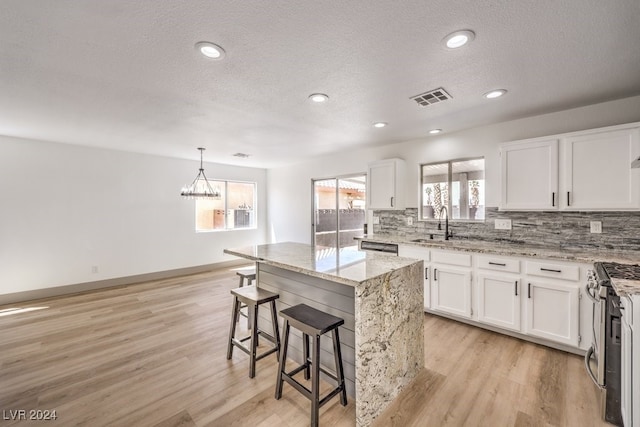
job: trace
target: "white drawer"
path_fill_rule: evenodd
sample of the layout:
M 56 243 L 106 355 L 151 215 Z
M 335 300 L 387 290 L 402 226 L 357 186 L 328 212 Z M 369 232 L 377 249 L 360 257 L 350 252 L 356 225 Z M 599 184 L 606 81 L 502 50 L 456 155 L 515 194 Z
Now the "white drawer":
M 578 281 L 580 277 L 579 267 L 570 265 L 556 264 L 544 262 L 540 262 L 526 261 L 526 273 L 529 275 L 553 278 L 572 281 Z
M 493 256 L 478 256 L 478 268 L 484 269 L 514 273 L 520 273 L 520 261 L 516 259 L 511 259 Z
M 430 259 L 430 251 L 429 249 L 417 246 L 405 245 L 400 245 L 398 248 L 398 256 L 403 257 L 409 258 L 420 259 L 428 262 Z
M 470 267 L 471 265 L 471 254 L 458 252 L 451 252 L 437 251 L 433 250 L 432 253 L 432 260 L 434 263 L 438 263 Z

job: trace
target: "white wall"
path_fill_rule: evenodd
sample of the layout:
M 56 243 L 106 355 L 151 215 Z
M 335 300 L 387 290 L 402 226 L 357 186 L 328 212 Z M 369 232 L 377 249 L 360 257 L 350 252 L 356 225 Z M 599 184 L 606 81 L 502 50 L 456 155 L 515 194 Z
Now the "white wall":
M 234 259 L 221 253 L 224 248 L 263 243 L 266 239 L 266 170 L 207 163 L 204 168 L 209 178 L 258 182 L 258 229 L 205 233 L 195 233 L 195 201 L 180 198 L 180 188 L 194 179 L 199 166 L 198 162 L 116 151 L 6 137 L 0 137 L 0 294 L 4 294 L 209 264 Z M 92 266 L 98 266 L 98 274 L 92 273 Z
M 254 181 L 258 183 L 258 229 L 195 234 L 195 202 L 179 197 L 180 188 L 191 181 L 197 172 L 199 162 L 0 136 L 0 295 L 209 264 L 234 259 L 222 253 L 223 248 L 282 241 L 310 242 L 311 179 L 365 172 L 368 161 L 401 156 L 407 161 L 406 195 L 409 207 L 416 207 L 419 182 L 418 164 L 461 157 L 486 156 L 487 206 L 498 206 L 499 169 L 498 146 L 500 142 L 631 122 L 640 121 L 640 96 L 621 100 L 392 145 L 351 151 L 288 167 L 266 170 L 207 163 L 205 167 L 209 178 Z M 92 266 L 99 266 L 98 274 L 91 273 Z
M 354 150 L 292 166 L 268 170 L 268 182 L 269 204 L 268 208 L 269 228 L 269 237 L 272 242 L 291 241 L 311 243 L 311 179 L 362 172 L 366 172 L 368 163 L 375 160 L 398 157 L 406 161 L 407 176 L 405 184 L 407 207 L 417 207 L 419 192 L 419 164 L 466 157 L 484 156 L 486 174 L 486 206 L 498 206 L 500 194 L 500 179 L 499 144 L 509 141 L 640 121 L 640 95 L 615 101 L 470 129 L 382 147 Z

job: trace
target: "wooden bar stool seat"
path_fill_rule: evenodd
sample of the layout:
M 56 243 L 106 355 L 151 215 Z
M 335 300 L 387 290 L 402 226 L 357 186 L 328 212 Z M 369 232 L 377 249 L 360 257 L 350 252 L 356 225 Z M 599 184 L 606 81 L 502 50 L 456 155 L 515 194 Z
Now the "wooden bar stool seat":
M 280 311 L 280 316 L 284 317 L 284 323 L 282 339 L 282 348 L 277 376 L 275 398 L 280 399 L 282 395 L 283 382 L 287 382 L 311 401 L 311 427 L 317 427 L 319 422 L 319 408 L 336 395 L 340 394 L 340 401 L 343 406 L 347 406 L 347 401 L 339 336 L 339 326 L 344 325 L 344 320 L 340 318 L 321 311 L 304 304 L 300 304 Z M 286 372 L 286 361 L 290 326 L 302 331 L 303 337 L 303 364 L 289 372 Z M 332 332 L 334 358 L 336 373 L 331 372 L 320 366 L 320 337 L 327 332 Z M 320 399 L 319 392 L 320 371 L 338 383 L 336 387 L 324 397 Z M 311 391 L 292 377 L 303 370 L 306 381 L 311 377 Z M 309 336 L 313 336 L 313 353 L 309 359 Z
M 275 300 L 279 298 L 279 294 L 264 290 L 254 285 L 237 288 L 230 291 L 234 295 L 234 299 L 228 345 L 227 357 L 228 361 L 232 358 L 233 348 L 237 347 L 246 353 L 250 356 L 250 361 L 249 378 L 255 377 L 255 369 L 256 361 L 261 359 L 275 352 L 280 354 L 280 341 L 278 324 L 276 314 L 276 309 Z M 251 322 L 251 334 L 246 337 L 238 339 L 235 337 L 237 320 L 240 314 L 240 309 L 242 305 L 247 306 L 250 314 L 249 318 Z M 271 313 L 273 328 L 273 336 L 263 331 L 258 328 L 258 312 L 259 306 L 266 303 L 270 303 Z M 258 355 L 257 350 L 259 343 L 259 336 L 261 336 L 274 344 L 272 348 Z M 250 344 L 248 348 L 242 343 L 250 339 Z

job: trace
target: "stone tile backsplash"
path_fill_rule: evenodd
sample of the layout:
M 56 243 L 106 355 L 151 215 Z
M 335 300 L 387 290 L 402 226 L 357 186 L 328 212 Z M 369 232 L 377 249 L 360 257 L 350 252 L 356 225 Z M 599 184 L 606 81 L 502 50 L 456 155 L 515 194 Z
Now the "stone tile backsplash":
M 503 242 L 545 246 L 558 249 L 590 249 L 599 250 L 606 249 L 620 251 L 640 251 L 640 212 L 544 212 L 530 211 L 526 212 L 500 211 L 496 208 L 486 208 L 484 222 L 461 221 L 449 223 L 455 239 L 471 239 L 492 242 Z M 374 211 L 374 216 L 380 217 L 380 224 L 373 225 L 373 233 L 388 233 L 415 238 L 428 237 L 430 233 L 444 233 L 437 230 L 438 221 L 418 221 L 418 208 L 408 208 L 403 211 Z M 512 230 L 494 230 L 495 219 L 510 219 L 512 223 Z M 590 233 L 590 221 L 602 221 L 602 234 Z M 407 217 L 413 217 L 413 225 L 407 225 Z M 444 220 L 441 227 L 444 229 Z

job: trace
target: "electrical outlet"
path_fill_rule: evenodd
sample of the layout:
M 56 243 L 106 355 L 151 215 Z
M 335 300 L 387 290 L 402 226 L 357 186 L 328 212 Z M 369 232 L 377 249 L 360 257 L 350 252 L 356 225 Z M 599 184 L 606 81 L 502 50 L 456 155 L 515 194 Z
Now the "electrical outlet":
M 413 224 L 413 217 L 409 216 L 406 218 L 406 222 L 408 226 L 414 225 Z
M 496 219 L 495 222 L 494 227 L 495 229 L 504 230 L 511 230 L 512 228 L 512 223 L 510 219 Z
M 91 267 L 91 271 L 93 274 L 97 274 L 99 271 L 99 270 L 98 266 L 95 265 Z
M 380 218 L 377 216 L 373 216 L 373 224 L 375 225 L 379 225 L 380 223 Z
M 602 222 L 600 221 L 590 221 L 590 233 L 602 233 Z

